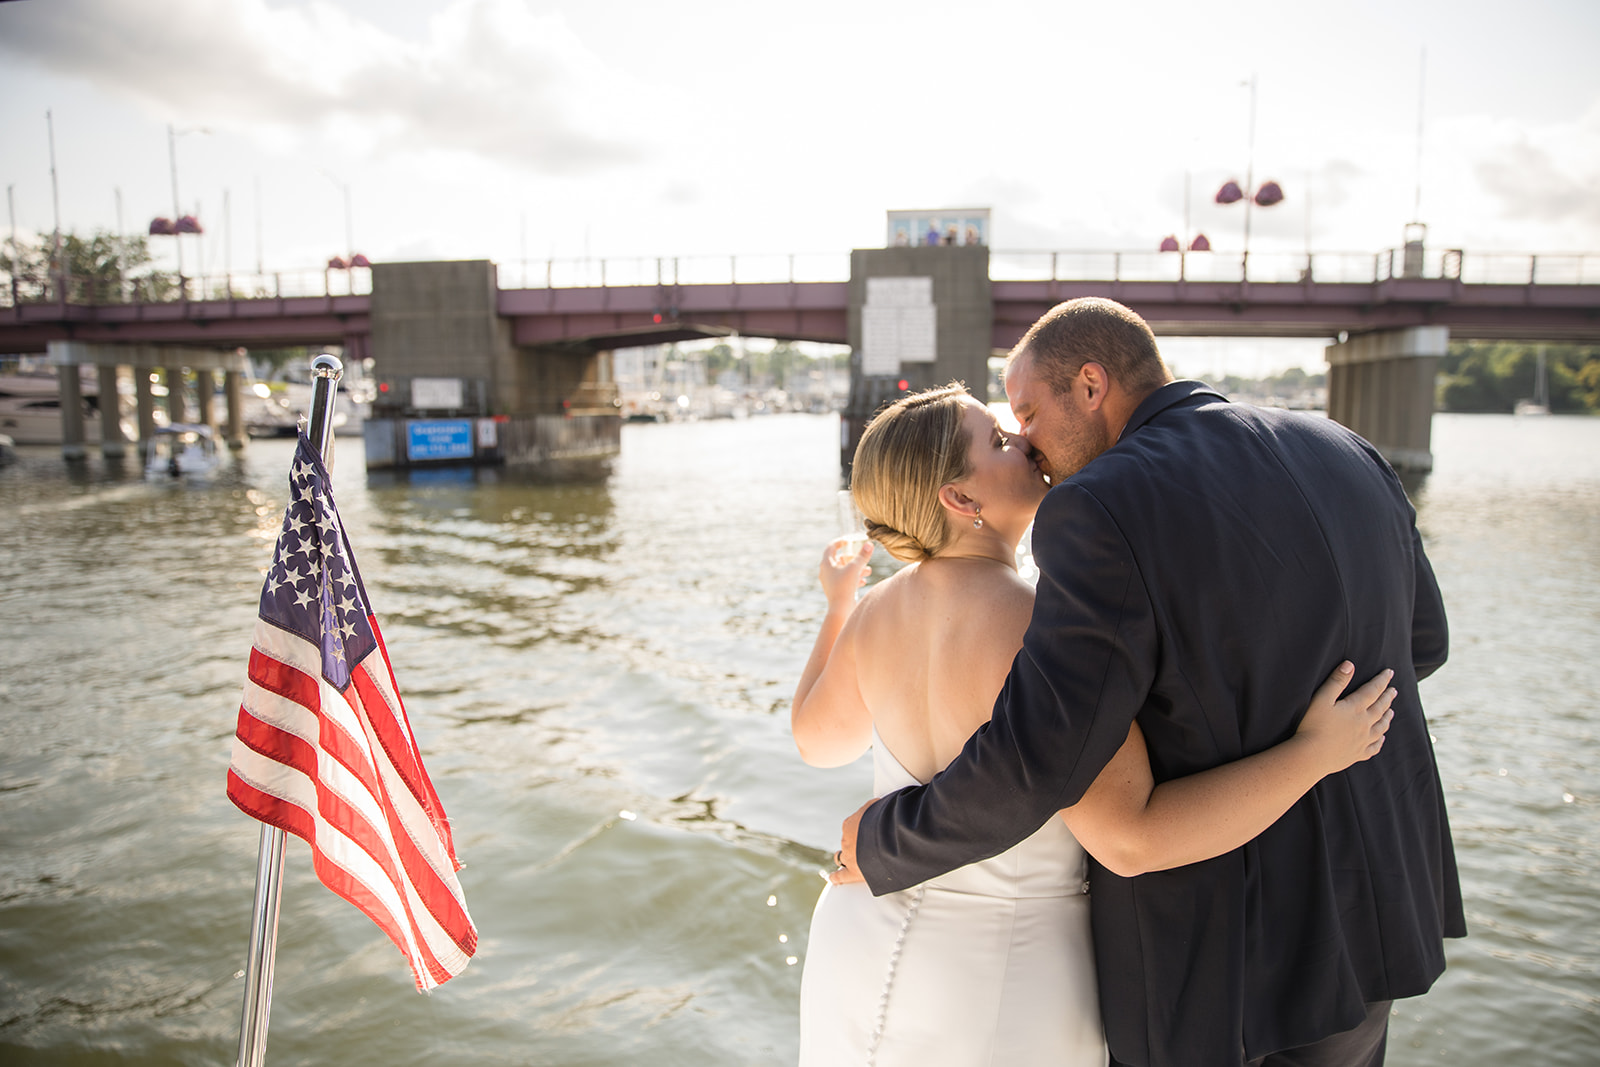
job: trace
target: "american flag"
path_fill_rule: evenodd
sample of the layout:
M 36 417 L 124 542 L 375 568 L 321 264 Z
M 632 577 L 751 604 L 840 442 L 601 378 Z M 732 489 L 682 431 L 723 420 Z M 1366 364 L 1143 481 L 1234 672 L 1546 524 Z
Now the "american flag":
M 245 813 L 306 840 L 320 881 L 375 921 L 409 960 L 419 990 L 426 991 L 463 971 L 478 940 L 455 872 L 459 869 L 447 819 L 417 750 L 379 630 L 331 494 L 327 470 L 303 434 L 291 469 L 291 498 L 262 593 L 227 783 L 228 796 Z

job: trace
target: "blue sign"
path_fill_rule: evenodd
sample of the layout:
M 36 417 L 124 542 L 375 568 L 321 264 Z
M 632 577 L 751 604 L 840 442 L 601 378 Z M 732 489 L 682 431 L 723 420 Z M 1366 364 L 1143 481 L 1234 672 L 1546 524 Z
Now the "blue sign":
M 412 461 L 471 459 L 475 456 L 471 420 L 448 420 L 411 421 L 407 423 L 407 456 Z

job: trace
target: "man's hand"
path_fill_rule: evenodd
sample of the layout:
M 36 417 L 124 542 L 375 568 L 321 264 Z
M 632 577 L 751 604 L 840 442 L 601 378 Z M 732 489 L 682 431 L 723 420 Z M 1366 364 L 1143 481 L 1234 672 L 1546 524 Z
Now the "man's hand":
M 834 856 L 836 868 L 829 876 L 830 883 L 836 885 L 865 881 L 857 866 L 856 851 L 858 827 L 864 813 L 876 800 L 868 802 L 846 819 L 842 825 L 841 836 L 841 846 Z

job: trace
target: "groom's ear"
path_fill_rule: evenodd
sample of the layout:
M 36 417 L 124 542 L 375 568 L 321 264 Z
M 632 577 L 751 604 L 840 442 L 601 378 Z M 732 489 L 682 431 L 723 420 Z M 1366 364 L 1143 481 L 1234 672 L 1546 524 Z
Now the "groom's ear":
M 1110 378 L 1104 366 L 1097 361 L 1088 361 L 1082 364 L 1074 383 L 1082 392 L 1087 410 L 1096 410 L 1106 401 L 1110 388 Z
M 938 498 L 942 506 L 959 516 L 969 519 L 978 514 L 978 504 L 953 483 L 946 483 L 938 490 Z

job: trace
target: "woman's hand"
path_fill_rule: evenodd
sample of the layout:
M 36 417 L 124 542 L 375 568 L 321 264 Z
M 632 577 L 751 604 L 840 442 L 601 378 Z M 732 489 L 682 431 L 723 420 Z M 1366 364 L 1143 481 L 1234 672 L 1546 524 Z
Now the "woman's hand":
M 845 608 L 853 606 L 857 589 L 866 583 L 874 547 L 870 540 L 862 543 L 852 555 L 849 551 L 851 540 L 840 538 L 829 543 L 823 554 L 819 567 L 819 579 L 830 608 Z
M 1316 692 L 1294 737 L 1294 742 L 1306 745 L 1313 751 L 1325 774 L 1331 774 L 1372 757 L 1380 751 L 1393 717 L 1392 703 L 1398 692 L 1387 685 L 1394 675 L 1392 670 L 1384 670 L 1342 699 L 1339 694 L 1349 685 L 1354 668 L 1348 661 L 1340 664 Z

